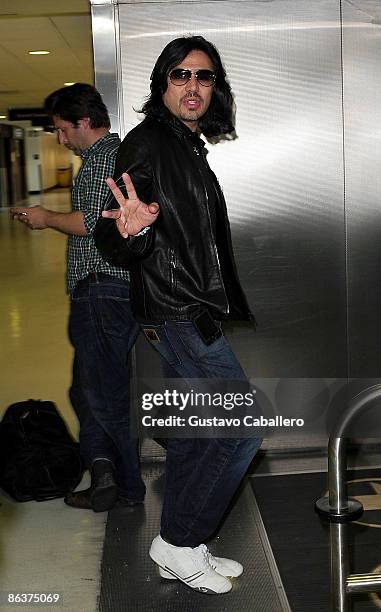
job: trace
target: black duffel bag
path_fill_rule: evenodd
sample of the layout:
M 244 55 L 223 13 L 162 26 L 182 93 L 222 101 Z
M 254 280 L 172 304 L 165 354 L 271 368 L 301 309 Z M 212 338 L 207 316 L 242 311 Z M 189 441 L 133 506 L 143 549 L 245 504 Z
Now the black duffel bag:
M 21 502 L 33 500 L 43 501 L 64 496 L 67 491 L 75 488 L 82 478 L 83 467 L 79 450 L 79 444 L 74 441 L 65 424 L 52 401 L 31 400 L 15 403 L 8 407 L 0 424 L 0 487 L 14 499 Z

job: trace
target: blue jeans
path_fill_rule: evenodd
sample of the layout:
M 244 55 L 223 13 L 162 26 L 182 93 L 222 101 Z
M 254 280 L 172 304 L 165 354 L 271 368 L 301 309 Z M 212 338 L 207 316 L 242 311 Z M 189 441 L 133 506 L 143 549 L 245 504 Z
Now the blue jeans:
M 70 390 L 70 398 L 80 424 L 79 440 L 81 452 L 89 468 L 95 459 L 102 458 L 110 459 L 115 464 L 118 487 L 120 494 L 134 501 L 143 501 L 145 493 L 145 487 L 140 474 L 138 447 L 138 439 L 130 437 L 130 400 L 128 356 L 137 336 L 139 328 L 132 315 L 129 297 L 129 282 L 101 273 L 94 273 L 78 283 L 72 296 L 69 324 L 69 335 L 75 351 L 72 386 Z
M 258 449 L 261 443 L 261 438 L 235 439 L 214 438 L 216 439 L 167 439 L 166 485 L 161 522 L 161 536 L 174 545 L 195 547 L 211 536 L 218 526 L 227 507 Z M 160 354 L 164 376 L 168 378 L 206 378 L 235 379 L 247 381 L 245 374 L 223 335 L 208 346 L 201 340 L 192 323 L 187 322 L 167 322 L 162 325 L 141 324 L 143 330 L 153 330 L 156 334 L 146 334 L 147 339 Z

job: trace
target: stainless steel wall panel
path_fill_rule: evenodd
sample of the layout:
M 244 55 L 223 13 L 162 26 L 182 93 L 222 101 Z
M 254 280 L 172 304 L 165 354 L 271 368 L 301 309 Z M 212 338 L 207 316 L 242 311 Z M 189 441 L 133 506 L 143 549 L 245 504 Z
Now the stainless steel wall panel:
M 154 62 L 166 43 L 184 33 L 201 33 L 216 44 L 222 55 L 235 96 L 237 107 L 237 139 L 208 146 L 210 163 L 220 180 L 226 195 L 241 278 L 259 322 L 257 334 L 235 325 L 229 338 L 250 376 L 329 376 L 346 376 L 345 236 L 344 232 L 340 9 L 339 0 L 287 0 L 236 2 L 230 0 L 206 2 L 123 3 L 119 4 L 123 113 L 126 132 L 141 120 L 137 112 L 149 90 L 149 78 Z
M 379 332 L 381 325 L 381 285 L 380 280 L 381 258 L 381 171 L 381 103 L 381 3 L 364 0 L 343 2 L 343 56 L 345 129 L 346 203 L 348 262 L 348 321 L 349 343 L 349 372 L 351 376 L 366 378 L 379 377 L 381 370 L 381 345 Z
M 95 85 L 101 94 L 109 112 L 111 123 L 111 131 L 119 134 L 124 133 L 123 118 L 121 113 L 122 105 L 122 81 L 120 71 L 120 48 L 118 14 L 118 8 L 112 0 L 91 0 L 93 46 L 95 73 Z

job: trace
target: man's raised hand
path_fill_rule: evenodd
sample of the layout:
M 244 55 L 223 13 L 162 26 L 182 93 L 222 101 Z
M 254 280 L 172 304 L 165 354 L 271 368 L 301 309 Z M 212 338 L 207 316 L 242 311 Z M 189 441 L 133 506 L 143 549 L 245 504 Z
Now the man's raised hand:
M 159 212 L 159 206 L 155 201 L 148 205 L 142 202 L 138 197 L 131 179 L 127 173 L 123 173 L 122 177 L 128 197 L 126 199 L 113 179 L 109 177 L 106 181 L 119 205 L 119 209 L 113 210 L 103 211 L 102 216 L 106 218 L 111 218 L 116 220 L 117 229 L 123 238 L 136 235 L 144 228 L 150 225 L 157 219 Z

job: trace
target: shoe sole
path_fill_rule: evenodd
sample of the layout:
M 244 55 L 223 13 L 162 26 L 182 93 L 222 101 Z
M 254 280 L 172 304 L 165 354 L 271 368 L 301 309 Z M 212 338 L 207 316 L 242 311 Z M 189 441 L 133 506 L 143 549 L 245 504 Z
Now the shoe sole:
M 193 590 L 203 593 L 213 595 L 219 595 L 227 593 L 231 590 L 232 586 L 231 583 L 229 589 L 225 591 L 220 592 L 214 591 L 205 587 L 200 587 L 194 586 L 190 584 L 192 577 L 188 582 L 180 576 L 175 573 L 172 569 L 167 567 L 159 558 L 154 556 L 150 550 L 149 554 L 152 560 L 158 565 L 161 570 L 167 574 L 171 574 L 171 579 L 175 580 L 176 579 L 180 581 L 187 586 Z M 195 579 L 195 577 L 192 578 Z
M 94 512 L 101 512 L 109 510 L 114 506 L 118 498 L 118 488 L 115 484 L 103 487 L 97 487 L 94 491 L 91 498 L 91 505 Z
M 169 580 L 173 580 L 177 578 L 168 571 L 159 566 L 159 573 L 161 577 Z M 238 574 L 228 574 L 230 575 L 223 574 L 216 569 L 215 570 L 215 571 L 224 577 L 229 578 L 227 579 L 236 578 L 242 575 L 243 571 L 243 570 Z

